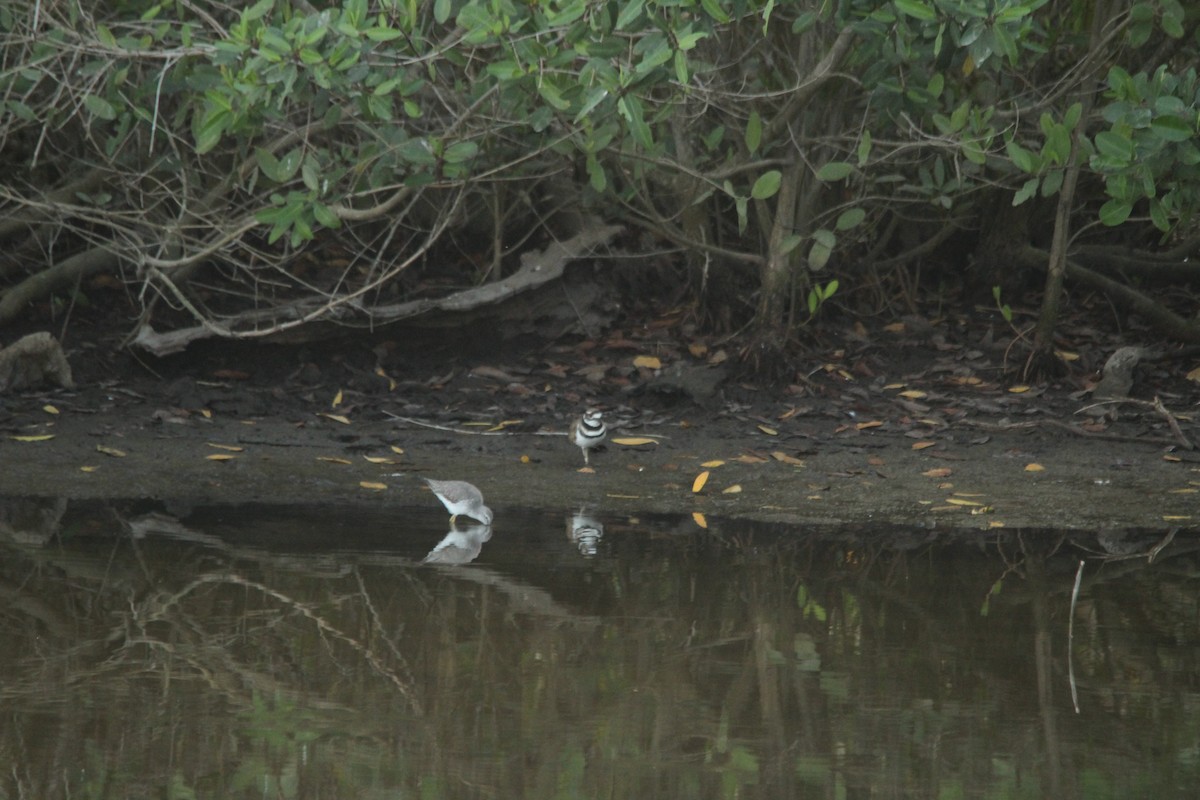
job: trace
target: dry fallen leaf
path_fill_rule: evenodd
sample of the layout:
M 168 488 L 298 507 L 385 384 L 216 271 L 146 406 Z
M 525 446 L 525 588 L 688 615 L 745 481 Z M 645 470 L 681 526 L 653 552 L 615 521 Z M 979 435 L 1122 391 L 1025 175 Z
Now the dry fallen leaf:
M 225 450 L 235 452 L 243 452 L 244 448 L 240 446 L 223 444 L 211 442 L 206 442 L 207 446 L 217 449 Z
M 348 418 L 342 415 L 333 414 L 322 412 L 320 415 L 342 424 L 348 425 L 351 424 Z
M 585 466 L 576 470 L 578 473 L 587 474 L 595 474 L 595 469 L 589 466 Z
M 373 490 L 385 490 L 388 488 L 386 484 L 368 481 L 360 481 L 359 485 L 361 488 Z
M 779 434 L 777 430 L 765 425 L 760 424 L 756 427 L 763 433 L 770 436 L 775 436 Z
M 388 457 L 370 456 L 365 455 L 362 457 L 370 463 L 377 464 L 386 464 L 391 465 L 399 463 L 396 460 Z
M 1200 382 L 1200 367 L 1196 367 L 1190 371 L 1186 374 L 1186 378 L 1191 381 L 1196 382 Z
M 332 401 L 331 406 L 333 408 L 335 408 L 342 404 L 343 400 L 343 392 L 339 389 L 336 394 Z
M 780 451 L 771 452 L 771 456 L 777 461 L 797 466 L 804 466 L 805 462 L 802 460 L 789 455 Z
M 403 455 L 405 453 L 404 449 L 400 447 L 395 445 L 390 445 L 390 449 L 397 454 Z
M 635 367 L 654 369 L 661 369 L 662 363 L 658 357 L 641 355 L 633 358 L 633 363 Z
M 1192 515 L 1163 515 L 1163 520 L 1168 522 L 1179 521 L 1186 521 L 1192 519 Z
M 327 456 L 318 456 L 315 460 L 342 465 L 349 465 L 353 462 L 349 460 L 341 457 Z
M 38 435 L 22 435 L 10 436 L 9 438 L 15 441 L 22 442 L 37 442 L 46 441 L 55 438 L 55 434 L 42 434 Z
M 53 415 L 59 415 L 60 413 L 59 409 L 51 404 L 47 404 L 42 407 L 42 410 L 47 413 Z
M 218 453 L 206 456 L 206 460 L 215 461 L 228 461 L 237 458 L 236 455 L 225 453 Z
M 911 449 L 919 451 L 934 446 L 938 443 L 934 441 L 925 441 L 920 441 L 916 442 L 911 445 Z
M 860 430 L 864 430 L 883 426 L 883 422 L 878 420 L 871 420 L 855 424 L 856 429 Z
M 946 500 L 947 503 L 958 506 L 969 506 L 978 507 L 983 505 L 982 503 L 958 497 L 951 497 Z
M 633 447 L 646 445 L 657 444 L 657 440 L 643 437 L 622 437 L 609 440 L 613 443 L 624 446 Z
M 941 468 L 934 468 L 920 473 L 924 476 L 934 478 L 943 478 L 949 476 L 953 471 L 949 468 L 943 467 Z
M 711 473 L 707 469 L 698 474 L 695 479 L 692 486 L 692 493 L 699 493 L 705 485 Z
M 719 459 L 718 459 L 705 462 L 700 465 L 704 468 L 714 468 L 722 466 L 725 462 Z
M 707 345 L 697 342 L 693 342 L 688 345 L 689 354 L 696 358 L 701 358 L 707 354 L 708 350 Z
M 108 447 L 104 445 L 97 445 L 96 450 L 99 452 L 113 457 L 122 458 L 126 456 L 125 452 L 116 448 Z
M 1018 385 L 1007 388 L 1010 393 L 1024 393 L 1029 391 L 1030 387 L 1026 385 Z
M 737 494 L 742 492 L 744 490 L 740 484 L 735 484 L 730 486 L 729 486 L 722 490 L 722 494 Z
M 908 399 L 921 399 L 927 397 L 927 393 L 920 390 L 905 390 L 907 391 L 900 392 L 899 395 Z
M 1037 472 L 1044 471 L 1045 467 L 1037 463 L 1031 463 L 1024 466 L 1024 471 L 1029 472 Z
M 98 470 L 98 466 L 88 465 L 84 465 L 79 468 L 81 472 L 89 473 L 94 472 Z
M 1194 488 L 1181 488 L 1169 490 L 1167 493 L 1178 494 L 1194 494 L 1200 491 Z
M 700 512 L 693 512 L 692 517 L 696 525 L 703 529 L 707 529 L 708 527 L 707 521 L 704 514 Z
M 205 408 L 200 409 L 200 414 L 207 419 L 211 419 L 213 415 L 212 410 Z
M 767 463 L 769 459 L 759 456 L 747 454 L 741 454 L 732 460 L 748 464 L 754 464 Z
M 522 454 L 519 459 L 522 464 L 527 464 L 531 463 L 531 457 L 526 454 Z

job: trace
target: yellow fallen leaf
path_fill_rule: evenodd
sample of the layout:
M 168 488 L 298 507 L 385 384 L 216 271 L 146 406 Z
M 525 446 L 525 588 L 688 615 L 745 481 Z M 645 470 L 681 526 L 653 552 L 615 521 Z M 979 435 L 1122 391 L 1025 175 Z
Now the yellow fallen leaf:
M 1040 472 L 1045 470 L 1045 467 L 1037 463 L 1029 463 L 1024 467 L 1024 471 L 1029 472 Z
M 243 452 L 244 448 L 240 446 L 223 444 L 211 442 L 206 442 L 207 446 L 217 449 L 225 450 L 235 452 Z
M 60 413 L 59 409 L 51 404 L 47 404 L 42 407 L 44 412 L 53 415 L 59 415 Z
M 779 435 L 777 430 L 765 425 L 759 424 L 757 428 L 766 435 L 773 436 Z
M 906 331 L 906 326 L 904 322 L 894 322 L 888 324 L 883 327 L 883 330 L 890 333 L 902 333 Z
M 215 461 L 228 461 L 237 458 L 237 456 L 233 454 L 223 453 L 218 453 L 206 456 L 206 460 Z
M 692 493 L 699 493 L 705 485 L 711 473 L 707 470 L 704 470 L 696 476 L 692 486 Z
M 1192 515 L 1163 515 L 1163 520 L 1168 522 L 1173 521 L 1184 521 L 1192 519 Z
M 22 442 L 38 442 L 50 440 L 55 438 L 55 434 L 42 434 L 38 435 L 20 435 L 10 436 L 9 438 L 15 441 Z
M 692 518 L 697 526 L 703 529 L 707 529 L 708 527 L 707 521 L 704 514 L 700 512 L 692 512 Z
M 1072 362 L 1077 360 L 1080 358 L 1079 354 L 1073 352 L 1061 350 L 1055 350 L 1055 354 L 1062 360 L 1065 362 Z
M 522 464 L 527 464 L 531 463 L 531 458 L 526 454 L 522 454 L 519 459 Z
M 744 490 L 740 484 L 735 484 L 730 486 L 729 486 L 722 490 L 722 494 L 737 494 L 742 492 Z
M 353 462 L 349 460 L 341 457 L 327 456 L 318 456 L 315 460 L 343 465 L 349 465 Z
M 952 474 L 952 469 L 945 467 L 941 467 L 928 470 L 921 473 L 924 476 L 934 478 L 943 478 Z
M 958 506 L 969 506 L 978 507 L 983 505 L 982 503 L 957 497 L 951 497 L 946 500 L 947 503 Z
M 708 347 L 704 343 L 693 342 L 688 344 L 689 353 L 696 358 L 700 358 L 706 355 L 708 351 Z
M 396 460 L 388 457 L 372 456 L 367 456 L 365 455 L 362 457 L 370 463 L 377 464 L 388 464 L 390 465 L 398 463 Z
M 1180 456 L 1171 454 L 1165 454 L 1162 459 L 1167 462 L 1178 463 L 1182 462 L 1182 458 Z
M 1181 488 L 1177 489 L 1173 489 L 1168 491 L 1168 493 L 1177 494 L 1194 494 L 1200 491 L 1194 488 Z
M 878 420 L 873 420 L 869 421 L 863 422 L 855 424 L 856 429 L 860 430 L 864 430 L 879 427 L 883 425 L 883 422 Z
M 930 441 L 919 441 L 911 444 L 911 449 L 919 451 L 931 447 L 935 446 L 938 442 Z
M 343 400 L 343 392 L 339 389 L 336 394 L 331 403 L 331 407 L 335 408 L 342 404 Z
M 975 493 L 959 492 L 955 492 L 953 496 L 970 498 L 977 497 L 982 497 L 985 495 L 982 493 Z
M 200 414 L 207 419 L 211 419 L 213 415 L 212 410 L 205 408 L 200 409 Z
M 108 447 L 104 445 L 97 445 L 95 449 L 99 452 L 112 457 L 122 458 L 128 455 L 123 451 L 116 448 Z
M 405 453 L 404 449 L 400 447 L 395 445 L 390 445 L 390 449 L 397 454 L 403 455 Z
M 88 465 L 80 466 L 80 471 L 87 473 L 96 472 L 99 468 L 96 466 Z
M 1195 382 L 1200 382 L 1200 367 L 1196 367 L 1190 371 L 1186 374 L 1186 379 Z
M 798 466 L 804 466 L 805 462 L 802 460 L 789 455 L 780 451 L 771 452 L 771 456 L 776 460 L 780 462 Z
M 351 424 L 350 420 L 345 416 L 323 412 L 319 415 L 340 423 L 347 425 Z
M 1010 393 L 1024 393 L 1029 391 L 1030 387 L 1026 385 L 1018 385 L 1007 388 Z
M 639 355 L 632 360 L 635 367 L 654 369 L 661 369 L 662 364 L 660 358 L 652 356 Z
M 971 509 L 970 512 L 973 515 L 977 515 L 994 513 L 994 507 L 985 505 L 979 506 L 981 507 Z
M 919 399 L 924 398 L 928 395 L 926 392 L 919 390 L 907 390 L 899 393 L 900 396 L 910 399 Z
M 368 481 L 362 481 L 358 484 L 361 488 L 380 491 L 385 490 L 388 488 L 386 484 Z
M 725 462 L 719 459 L 715 459 L 703 463 L 700 465 L 704 468 L 714 468 L 722 466 Z
M 643 437 L 622 437 L 612 439 L 611 442 L 619 445 L 633 447 L 646 445 L 657 444 L 657 440 Z
M 1000 520 L 989 520 L 987 527 L 990 529 L 1001 528 L 1005 528 L 1005 523 Z
M 883 389 L 886 390 L 891 390 L 902 389 L 907 385 L 904 383 L 892 383 L 884 386 Z

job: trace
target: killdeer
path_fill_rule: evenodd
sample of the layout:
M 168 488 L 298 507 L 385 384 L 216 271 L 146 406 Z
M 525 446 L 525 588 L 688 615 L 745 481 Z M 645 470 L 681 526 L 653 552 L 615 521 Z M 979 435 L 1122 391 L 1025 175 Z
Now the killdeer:
M 457 516 L 462 515 L 470 517 L 486 525 L 490 525 L 493 519 L 493 514 L 490 508 L 485 505 L 482 494 L 479 489 L 470 483 L 463 481 L 444 481 L 425 478 L 425 482 L 442 503 L 451 515 L 450 520 L 452 527 Z
M 581 417 L 574 420 L 570 428 L 569 435 L 573 443 L 582 449 L 585 460 L 585 465 L 589 465 L 589 451 L 602 443 L 606 437 L 607 430 L 602 418 L 602 413 L 597 409 L 587 409 Z

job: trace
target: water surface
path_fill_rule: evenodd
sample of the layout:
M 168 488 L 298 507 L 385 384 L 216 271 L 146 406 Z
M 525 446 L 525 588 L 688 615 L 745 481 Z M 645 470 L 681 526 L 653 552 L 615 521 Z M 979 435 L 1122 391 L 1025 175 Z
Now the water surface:
M 1049 531 L 962 531 L 766 527 L 713 519 L 704 531 L 690 519 L 609 517 L 601 508 L 550 515 L 505 511 L 491 532 L 462 525 L 451 533 L 441 512 L 298 508 L 167 508 L 140 503 L 98 505 L 9 499 L 0 509 L 0 798 L 785 798 L 1193 798 L 1200 783 L 1200 539 L 1193 535 L 1062 535 Z M 1073 614 L 1072 595 L 1080 562 L 1085 562 Z

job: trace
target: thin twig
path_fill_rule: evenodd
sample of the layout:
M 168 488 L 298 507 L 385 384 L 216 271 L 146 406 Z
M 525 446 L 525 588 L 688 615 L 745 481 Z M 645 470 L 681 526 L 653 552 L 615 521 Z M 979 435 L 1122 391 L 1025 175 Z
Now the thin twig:
M 1080 713 L 1074 669 L 1073 652 L 1073 633 L 1076 607 L 1080 588 L 1085 561 L 1081 559 L 1078 565 L 1071 601 L 1068 631 L 1068 658 L 1069 680 L 1073 705 L 1076 715 Z

